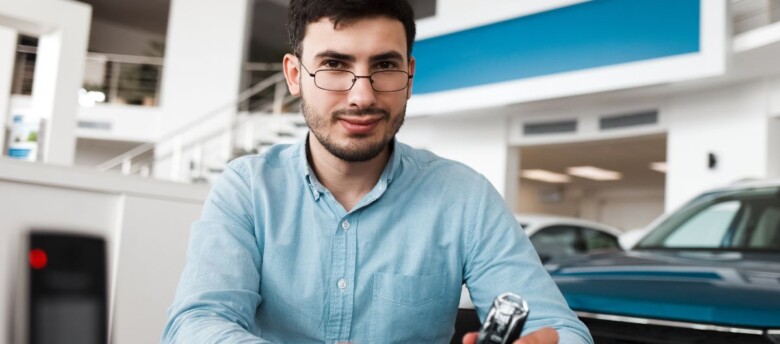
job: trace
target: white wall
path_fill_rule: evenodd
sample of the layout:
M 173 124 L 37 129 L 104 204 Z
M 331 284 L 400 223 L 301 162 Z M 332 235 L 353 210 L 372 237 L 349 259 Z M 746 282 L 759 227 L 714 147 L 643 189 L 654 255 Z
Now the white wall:
M 682 95 L 670 98 L 669 105 L 661 109 L 669 121 L 668 144 L 668 169 L 666 189 L 667 200 L 665 209 L 672 210 L 697 194 L 707 189 L 725 185 L 744 178 L 767 178 L 768 170 L 767 160 L 769 149 L 767 102 L 766 84 L 761 81 L 702 92 Z M 718 166 L 711 171 L 708 167 L 708 155 L 711 151 L 717 156 Z
M 10 321 L 10 301 L 20 302 L 19 296 L 11 294 L 10 284 L 18 281 L 15 260 L 21 254 L 19 245 L 22 235 L 30 229 L 66 230 L 70 232 L 95 234 L 106 238 L 108 244 L 110 283 L 114 335 L 113 343 L 157 343 L 164 325 L 166 310 L 172 302 L 176 285 L 184 265 L 189 226 L 198 217 L 208 189 L 199 185 L 186 185 L 96 172 L 92 170 L 28 163 L 0 158 L 0 264 L 0 338 L 8 338 L 7 325 Z
M 101 123 L 110 125 L 110 129 L 77 128 L 78 137 L 83 138 L 126 141 L 153 142 L 160 138 L 160 126 L 161 118 L 165 116 L 164 110 L 158 107 L 147 107 L 117 104 L 95 104 L 95 107 L 80 107 L 77 120 Z
M 625 230 L 643 228 L 664 212 L 664 189 L 648 187 L 637 187 L 586 189 L 562 185 L 557 185 L 522 179 L 518 191 L 518 205 L 514 208 L 518 213 L 529 214 L 543 214 L 581 218 L 607 224 Z M 551 193 L 559 191 L 563 198 L 558 202 L 543 202 L 540 197 L 540 193 Z
M 517 204 L 514 209 L 517 213 L 528 214 L 542 214 L 573 217 L 581 217 L 580 203 L 583 191 L 582 190 L 560 185 L 556 185 L 525 179 L 520 179 L 517 191 Z M 544 202 L 540 199 L 542 194 L 556 194 L 561 195 L 560 201 L 556 202 Z
M 478 172 L 484 175 L 502 195 L 506 195 L 507 161 L 508 151 L 506 121 L 504 116 L 492 114 L 487 110 L 481 114 L 473 114 L 460 117 L 441 117 L 407 118 L 405 123 L 398 136 L 400 141 L 408 144 L 414 147 L 427 149 L 440 156 L 461 162 L 473 168 Z
M 163 35 L 130 27 L 115 23 L 97 19 L 93 19 L 90 34 L 89 49 L 93 52 L 144 56 L 148 56 L 148 51 L 151 42 L 165 43 L 165 36 Z

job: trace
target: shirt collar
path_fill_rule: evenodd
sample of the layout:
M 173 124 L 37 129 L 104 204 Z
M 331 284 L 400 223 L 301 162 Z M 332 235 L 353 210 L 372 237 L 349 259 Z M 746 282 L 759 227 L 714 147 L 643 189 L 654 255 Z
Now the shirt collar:
M 295 149 L 297 153 L 296 159 L 298 162 L 298 169 L 305 181 L 312 191 L 316 201 L 322 193 L 328 191 L 318 180 L 308 160 L 308 133 L 305 138 L 297 144 Z M 380 184 L 383 180 L 388 186 L 397 174 L 399 170 L 403 146 L 397 142 L 397 138 L 393 138 L 390 144 L 391 148 L 391 155 L 385 168 L 380 176 Z

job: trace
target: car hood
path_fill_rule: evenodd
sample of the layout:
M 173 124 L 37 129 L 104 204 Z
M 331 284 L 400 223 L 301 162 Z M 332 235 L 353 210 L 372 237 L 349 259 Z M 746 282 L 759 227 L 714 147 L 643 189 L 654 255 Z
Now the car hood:
M 577 311 L 712 324 L 762 328 L 780 328 L 780 253 L 764 253 L 664 250 L 641 250 L 600 254 L 554 262 L 546 266 L 567 300 L 571 308 Z

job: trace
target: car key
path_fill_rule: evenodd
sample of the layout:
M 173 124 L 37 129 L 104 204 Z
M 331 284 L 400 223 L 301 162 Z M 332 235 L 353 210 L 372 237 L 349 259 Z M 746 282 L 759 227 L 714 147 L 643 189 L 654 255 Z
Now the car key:
M 530 310 L 526 301 L 521 297 L 515 294 L 507 292 L 500 295 L 495 299 L 493 304 L 482 327 L 477 340 L 477 344 L 507 344 L 511 343 L 520 337 L 524 325 Z

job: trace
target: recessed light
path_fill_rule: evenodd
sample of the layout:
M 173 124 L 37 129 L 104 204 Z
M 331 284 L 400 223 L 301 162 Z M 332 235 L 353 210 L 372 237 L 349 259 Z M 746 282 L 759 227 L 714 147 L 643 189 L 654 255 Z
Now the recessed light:
M 545 170 L 535 169 L 528 170 L 522 170 L 520 175 L 524 178 L 529 179 L 536 180 L 549 183 L 567 183 L 571 181 L 570 177 L 564 174 L 561 174 Z
M 619 180 L 622 178 L 622 174 L 619 172 L 607 170 L 592 166 L 579 166 L 577 167 L 571 167 L 567 169 L 567 173 L 571 175 L 594 180 L 601 181 Z
M 650 163 L 650 169 L 663 173 L 666 173 L 667 171 L 667 163 L 665 162 L 654 162 Z

